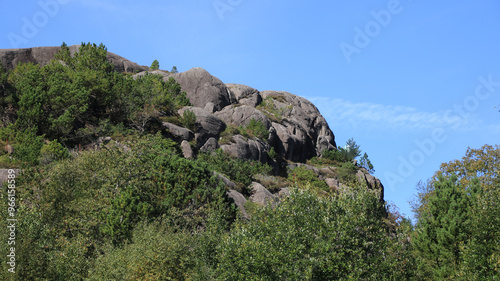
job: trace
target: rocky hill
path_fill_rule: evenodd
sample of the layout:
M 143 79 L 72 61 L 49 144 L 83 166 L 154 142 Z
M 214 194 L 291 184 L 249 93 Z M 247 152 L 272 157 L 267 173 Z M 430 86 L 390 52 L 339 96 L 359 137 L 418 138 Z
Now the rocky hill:
M 324 181 L 332 188 L 338 190 L 343 186 L 338 178 L 337 167 L 315 167 L 305 162 L 314 157 L 320 157 L 323 151 L 336 149 L 335 137 L 325 119 L 311 102 L 303 98 L 287 92 L 270 90 L 260 91 L 249 86 L 239 84 L 225 83 L 202 68 L 195 68 L 177 74 L 161 70 L 151 70 L 145 66 L 141 66 L 115 54 L 108 52 L 107 58 L 117 72 L 136 73 L 132 76 L 136 79 L 148 73 L 162 75 L 165 82 L 172 77 L 180 84 L 192 106 L 182 108 L 178 112 L 181 117 L 186 110 L 195 114 L 196 118 L 195 128 L 187 128 L 171 122 L 162 121 L 161 125 L 168 135 L 180 143 L 185 157 L 190 158 L 196 157 L 196 151 L 212 152 L 219 148 L 236 158 L 256 160 L 269 164 L 278 169 L 302 166 L 316 174 L 320 180 Z M 59 47 L 36 47 L 25 49 L 8 49 L 0 50 L 0 60 L 5 68 L 12 69 L 19 63 L 29 62 L 44 66 L 52 60 Z M 363 169 L 358 169 L 356 179 L 372 189 L 379 189 L 383 201 L 383 187 L 380 181 Z M 263 128 L 265 134 L 260 136 L 245 133 L 246 128 L 257 125 Z M 253 185 L 252 188 L 258 193 L 272 195 L 268 192 L 263 192 L 260 186 Z M 77 52 L 80 45 L 69 46 L 71 55 Z M 235 199 L 243 196 L 232 194 Z

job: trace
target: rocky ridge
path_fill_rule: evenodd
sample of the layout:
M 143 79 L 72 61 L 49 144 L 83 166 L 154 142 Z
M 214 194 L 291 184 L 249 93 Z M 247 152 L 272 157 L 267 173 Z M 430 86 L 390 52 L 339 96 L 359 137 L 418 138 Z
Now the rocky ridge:
M 196 115 L 196 131 L 166 122 L 162 123 L 163 128 L 173 138 L 180 143 L 186 158 L 196 157 L 196 150 L 208 153 L 219 148 L 235 157 L 260 161 L 276 167 L 278 163 L 276 159 L 282 159 L 281 164 L 290 169 L 301 165 L 311 170 L 332 189 L 340 190 L 344 187 L 339 181 L 334 167 L 324 167 L 320 169 L 303 163 L 315 156 L 321 156 L 321 151 L 336 149 L 335 137 L 325 119 L 310 101 L 290 93 L 281 91 L 261 91 L 245 85 L 229 83 L 225 83 L 202 68 L 194 68 L 184 72 L 174 74 L 159 70 L 150 71 L 148 67 L 139 65 L 108 51 L 107 56 L 117 72 L 129 72 L 136 73 L 133 77 L 140 77 L 147 72 L 162 75 L 165 81 L 172 77 L 181 85 L 182 90 L 186 92 L 192 106 L 179 109 L 180 116 L 188 109 Z M 20 62 L 30 62 L 42 65 L 48 64 L 60 47 L 37 47 L 25 49 L 0 49 L 0 60 L 5 68 L 12 69 Z M 286 187 L 275 194 L 270 193 L 262 184 L 255 182 L 248 188 L 255 193 L 247 199 L 257 204 L 275 204 L 281 195 L 287 193 Z M 370 188 L 379 190 L 383 201 L 383 184 L 364 169 L 359 169 L 356 175 L 358 181 Z M 253 122 L 260 124 L 267 132 L 265 137 L 247 136 L 241 131 Z M 233 188 L 229 194 L 244 212 L 245 197 Z M 78 50 L 79 45 L 69 46 L 71 55 Z M 189 143 L 195 143 L 194 151 Z

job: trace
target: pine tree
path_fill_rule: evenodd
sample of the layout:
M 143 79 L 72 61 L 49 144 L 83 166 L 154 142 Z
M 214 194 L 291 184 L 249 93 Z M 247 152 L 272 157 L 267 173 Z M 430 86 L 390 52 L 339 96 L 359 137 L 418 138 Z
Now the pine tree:
M 152 70 L 158 70 L 159 68 L 159 64 L 158 60 L 154 60 L 151 65 L 150 68 Z
M 470 237 L 470 224 L 471 196 L 478 191 L 477 184 L 466 189 L 457 182 L 457 176 L 452 176 L 448 179 L 441 176 L 433 184 L 433 189 L 428 196 L 426 204 L 421 207 L 419 220 L 416 226 L 416 231 L 414 237 L 415 247 L 417 251 L 419 271 L 425 275 L 420 278 L 441 279 L 451 278 L 457 275 L 463 259 L 461 252 L 461 248 L 467 243 Z

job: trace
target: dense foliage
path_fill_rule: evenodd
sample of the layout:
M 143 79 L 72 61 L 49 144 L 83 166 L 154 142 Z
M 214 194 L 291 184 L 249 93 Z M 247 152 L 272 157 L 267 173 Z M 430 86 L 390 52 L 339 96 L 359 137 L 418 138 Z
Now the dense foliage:
M 114 126 L 124 124 L 143 133 L 149 129 L 160 116 L 177 115 L 176 110 L 182 106 L 189 105 L 189 101 L 173 78 L 164 81 L 160 75 L 151 75 L 147 74 L 135 79 L 114 71 L 113 66 L 106 58 L 107 49 L 102 45 L 83 44 L 75 54 L 71 55 L 68 47 L 63 44 L 55 59 L 43 67 L 29 63 L 17 65 L 9 74 L 0 69 L 0 105 L 4 132 L 9 126 L 19 133 L 9 136 L 13 143 L 26 143 L 26 138 L 33 138 L 30 133 L 51 140 L 57 139 L 65 146 L 91 142 L 99 136 L 109 134 Z M 21 147 L 24 151 L 21 157 L 32 164 L 36 162 L 32 149 Z
M 85 44 L 73 55 L 64 43 L 55 60 L 42 67 L 28 63 L 6 72 L 0 65 L 0 145 L 13 145 L 11 152 L 0 150 L 0 164 L 4 167 L 16 166 L 22 170 L 15 179 L 16 213 L 15 247 L 16 274 L 9 273 L 6 261 L 0 264 L 0 280 L 499 280 L 500 261 L 500 147 L 487 145 L 479 149 L 468 149 L 464 158 L 444 164 L 426 184 L 422 184 L 415 206 L 417 220 L 415 225 L 381 202 L 379 190 L 370 190 L 355 177 L 361 166 L 373 174 L 374 170 L 369 158 L 351 138 L 344 147 L 322 153 L 322 157 L 312 159 L 311 163 L 320 168 L 327 166 L 341 184 L 339 189 L 330 188 L 309 166 L 301 165 L 278 176 L 271 176 L 272 168 L 264 163 L 232 158 L 221 150 L 210 153 L 197 153 L 195 160 L 181 157 L 178 143 L 166 137 L 159 124 L 162 120 L 175 120 L 179 124 L 196 131 L 196 115 L 187 109 L 182 116 L 177 115 L 178 109 L 190 103 L 173 78 L 164 81 L 162 76 L 146 73 L 134 78 L 129 74 L 118 74 L 107 60 L 104 45 Z M 286 195 L 275 195 L 276 204 L 264 206 L 246 202 L 249 217 L 238 216 L 238 211 L 229 196 L 225 177 L 247 198 L 252 194 L 248 187 L 254 180 L 269 181 Z M 238 133 L 250 138 L 267 139 L 269 132 L 262 122 L 252 119 L 247 126 L 228 126 L 219 143 Z M 265 100 L 259 107 L 279 122 L 288 108 L 275 106 L 283 97 L 278 95 Z M 7 219 L 12 202 L 4 191 L 0 201 L 0 216 Z M 12 236 L 4 218 L 0 223 L 0 238 Z M 268 154 L 275 165 L 286 164 L 272 148 Z M 12 245 L 0 242 L 0 253 L 5 258 Z M 151 68 L 160 67 L 156 60 Z
M 471 280 L 495 280 L 499 279 L 500 259 L 500 205 L 500 192 L 498 168 L 499 164 L 500 147 L 486 145 L 479 149 L 468 149 L 466 155 L 462 159 L 444 163 L 434 177 L 426 184 L 421 184 L 421 188 L 415 208 L 418 219 L 413 236 L 416 253 L 419 278 L 427 280 L 446 279 L 454 280 L 458 279 Z

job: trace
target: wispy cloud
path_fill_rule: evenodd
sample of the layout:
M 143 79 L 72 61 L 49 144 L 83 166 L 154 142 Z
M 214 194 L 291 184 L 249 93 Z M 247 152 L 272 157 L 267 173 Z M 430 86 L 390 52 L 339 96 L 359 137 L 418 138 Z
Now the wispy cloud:
M 374 103 L 357 103 L 342 99 L 336 99 L 321 97 L 316 98 L 309 98 L 313 103 L 317 105 L 323 115 L 333 127 L 346 126 L 358 128 L 377 129 L 404 131 L 417 131 L 438 128 L 451 128 L 466 131 L 473 129 L 472 125 L 474 117 L 463 118 L 456 114 L 445 111 L 432 112 L 424 111 L 412 107 L 395 105 L 386 105 Z

